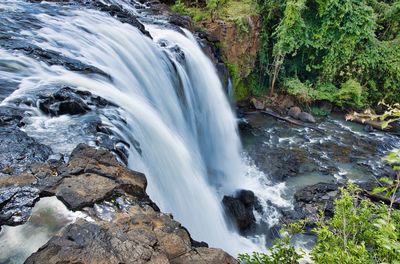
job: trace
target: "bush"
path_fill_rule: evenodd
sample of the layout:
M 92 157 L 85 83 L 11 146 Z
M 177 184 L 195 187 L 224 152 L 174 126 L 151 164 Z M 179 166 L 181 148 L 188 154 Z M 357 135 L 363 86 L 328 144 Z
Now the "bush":
M 281 237 L 274 242 L 274 246 L 270 250 L 269 254 L 265 253 L 253 252 L 253 255 L 245 254 L 240 254 L 238 260 L 250 264 L 294 264 L 298 263 L 303 256 L 303 252 L 295 249 L 295 247 L 290 243 L 293 235 L 301 232 L 302 228 L 303 222 L 299 222 L 284 226 L 280 233 Z
M 400 263 L 400 210 L 394 210 L 391 205 L 381 204 L 374 204 L 371 201 L 360 196 L 360 190 L 354 184 L 350 184 L 345 188 L 341 188 L 341 196 L 335 201 L 334 216 L 330 219 L 326 219 L 322 214 L 313 231 L 317 236 L 317 241 L 310 253 L 312 260 L 317 264 L 329 264 L 333 263 L 350 264 Z M 297 252 L 290 244 L 290 238 L 292 233 L 287 233 L 289 234 L 279 239 L 271 249 L 271 254 L 257 253 L 240 255 L 238 260 L 252 264 L 298 263 L 303 254 Z M 397 180 L 389 188 L 394 188 L 394 194 L 398 190 L 399 184 L 399 176 L 397 176 Z M 400 156 L 397 152 L 396 161 L 393 163 L 393 153 L 390 160 L 393 164 L 400 164 Z M 397 198 L 392 195 L 391 198 L 393 202 Z
M 309 104 L 314 101 L 313 96 L 312 88 L 308 85 L 304 83 L 303 83 L 297 78 L 290 78 L 285 80 L 284 85 L 288 94 L 295 96 L 299 101 L 306 104 Z
M 360 84 L 356 81 L 352 79 L 351 79 L 342 84 L 342 85 L 338 92 L 335 95 L 335 101 L 337 105 L 341 106 L 348 105 L 355 108 L 360 108 L 364 106 L 363 99 L 363 90 Z

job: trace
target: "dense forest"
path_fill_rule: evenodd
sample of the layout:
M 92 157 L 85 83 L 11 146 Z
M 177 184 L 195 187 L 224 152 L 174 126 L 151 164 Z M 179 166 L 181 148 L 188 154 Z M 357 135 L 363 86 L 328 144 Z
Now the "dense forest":
M 246 15 L 258 14 L 261 22 L 259 35 L 260 45 L 255 65 L 245 76 L 236 73 L 240 65 L 231 65 L 230 69 L 234 79 L 237 99 L 251 95 L 260 96 L 278 91 L 293 95 L 304 103 L 309 104 L 315 101 L 325 100 L 340 106 L 348 106 L 355 108 L 374 106 L 381 100 L 391 103 L 400 102 L 400 1 L 394 0 L 260 0 L 255 4 L 248 1 L 220 0 L 211 0 L 205 3 L 199 2 L 175 2 L 174 10 L 190 15 L 197 21 L 212 19 L 232 20 L 246 33 Z

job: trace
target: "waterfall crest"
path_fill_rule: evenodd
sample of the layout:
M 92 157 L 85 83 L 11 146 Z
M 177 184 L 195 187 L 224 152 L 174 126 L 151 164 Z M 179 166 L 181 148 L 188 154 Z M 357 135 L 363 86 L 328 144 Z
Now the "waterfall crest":
M 222 88 L 215 69 L 211 62 L 203 53 L 192 35 L 187 31 L 183 34 L 173 30 L 153 25 L 145 25 L 154 39 L 148 38 L 135 28 L 95 10 L 77 10 L 71 9 L 59 16 L 54 16 L 43 13 L 34 15 L 42 27 L 36 30 L 20 32 L 24 37 L 40 48 L 60 53 L 64 56 L 98 68 L 110 78 L 97 74 L 83 74 L 71 71 L 61 66 L 50 66 L 42 62 L 19 54 L 15 55 L 5 50 L 0 50 L 3 58 L 7 58 L 7 65 L 18 65 L 16 81 L 20 88 L 4 100 L 4 105 L 22 94 L 34 93 L 44 86 L 59 85 L 66 85 L 98 95 L 119 106 L 119 113 L 124 121 L 102 117 L 105 123 L 109 123 L 113 130 L 132 146 L 139 146 L 130 148 L 128 167 L 145 173 L 149 182 L 148 193 L 164 212 L 171 212 L 175 218 L 186 226 L 195 240 L 203 240 L 215 247 L 221 247 L 231 253 L 255 250 L 256 244 L 238 235 L 228 228 L 220 202 L 223 194 L 230 193 L 242 184 L 245 172 L 240 155 L 241 148 L 236 126 L 236 121 Z

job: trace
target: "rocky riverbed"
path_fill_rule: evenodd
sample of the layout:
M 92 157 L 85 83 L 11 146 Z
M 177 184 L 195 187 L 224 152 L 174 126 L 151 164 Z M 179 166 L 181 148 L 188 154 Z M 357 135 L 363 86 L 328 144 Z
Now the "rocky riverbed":
M 400 147 L 399 137 L 375 130 L 366 129 L 361 125 L 345 121 L 342 114 L 337 113 L 325 118 L 318 118 L 315 129 L 298 126 L 274 118 L 261 112 L 247 111 L 242 112 L 241 133 L 245 151 L 257 168 L 264 173 L 263 177 L 267 185 L 282 187 L 280 194 L 290 204 L 285 204 L 269 201 L 280 214 L 280 223 L 286 223 L 300 219 L 308 219 L 309 227 L 313 226 L 320 210 L 324 211 L 327 218 L 333 214 L 333 202 L 340 194 L 339 188 L 349 181 L 357 183 L 365 190 L 371 190 L 372 186 L 376 186 L 380 177 L 393 175 L 392 168 L 383 161 L 386 154 L 392 150 Z

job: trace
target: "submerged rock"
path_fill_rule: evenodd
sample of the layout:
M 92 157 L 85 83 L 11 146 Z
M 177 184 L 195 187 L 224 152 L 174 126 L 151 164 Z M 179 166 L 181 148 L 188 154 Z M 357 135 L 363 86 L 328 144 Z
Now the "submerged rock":
M 308 227 L 313 227 L 318 220 L 319 216 L 321 210 L 327 218 L 333 216 L 334 200 L 338 198 L 340 194 L 339 187 L 342 185 L 338 183 L 318 183 L 313 185 L 305 187 L 294 194 L 294 211 L 287 211 L 282 213 L 287 221 L 295 221 L 301 219 L 305 219 Z

